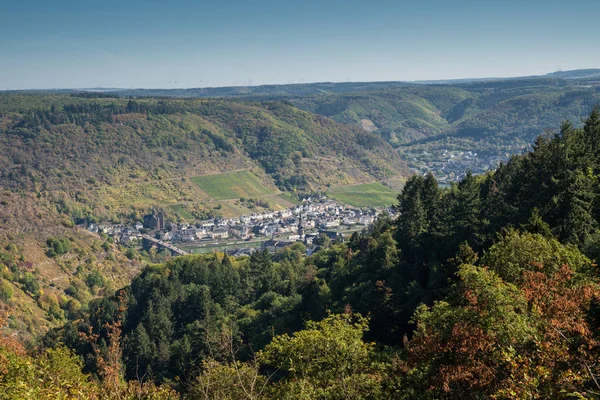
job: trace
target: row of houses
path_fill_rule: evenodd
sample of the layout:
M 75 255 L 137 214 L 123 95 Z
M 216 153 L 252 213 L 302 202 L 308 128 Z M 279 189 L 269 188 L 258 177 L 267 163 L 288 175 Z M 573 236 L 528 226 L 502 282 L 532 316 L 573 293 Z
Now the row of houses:
M 362 209 L 341 205 L 333 200 L 325 198 L 320 198 L 315 200 L 311 199 L 289 209 L 278 211 L 268 211 L 261 213 L 255 213 L 234 218 L 220 218 L 200 221 L 194 224 L 184 223 L 175 224 L 166 222 L 162 214 L 144 216 L 144 222 L 137 222 L 130 226 L 101 224 L 89 224 L 88 229 L 93 232 L 102 232 L 116 237 L 121 243 L 127 243 L 140 237 L 140 232 L 147 232 L 151 229 L 157 237 L 166 242 L 180 243 L 211 242 L 246 240 L 257 237 L 273 238 L 280 242 L 291 242 L 301 240 L 308 244 L 312 243 L 312 239 L 320 232 L 335 231 L 344 227 L 361 226 L 367 226 L 373 223 L 378 216 L 378 212 L 372 209 Z
M 250 215 L 243 215 L 238 218 L 206 220 L 193 225 L 187 224 L 178 224 L 169 232 L 164 232 L 163 239 L 187 243 L 206 240 L 225 240 L 230 239 L 245 240 L 260 236 L 281 238 L 285 240 L 303 240 L 306 233 L 318 230 L 328 230 L 337 229 L 344 226 L 349 227 L 357 225 L 367 226 L 373 223 L 378 213 L 372 210 L 364 210 L 340 205 L 332 201 L 320 204 L 303 204 L 290 209 L 274 212 L 257 213 Z

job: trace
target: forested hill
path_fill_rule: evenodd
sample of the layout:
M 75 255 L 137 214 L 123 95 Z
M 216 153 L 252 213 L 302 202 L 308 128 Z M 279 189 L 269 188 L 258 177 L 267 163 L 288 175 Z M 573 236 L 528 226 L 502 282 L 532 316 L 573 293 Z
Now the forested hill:
M 473 141 L 484 141 L 491 140 L 499 144 L 517 140 L 527 143 L 544 131 L 556 127 L 566 119 L 578 124 L 600 100 L 600 83 L 598 79 L 580 84 L 562 80 L 537 78 L 526 80 L 490 81 L 445 85 L 424 85 L 355 93 L 329 94 L 292 99 L 293 103 L 298 107 L 330 117 L 340 122 L 368 125 L 392 144 L 408 146 L 423 139 L 433 142 L 437 140 L 450 138 L 459 144 L 467 139 Z
M 331 118 L 341 123 L 359 126 L 378 135 L 395 147 L 414 170 L 421 172 L 433 171 L 439 179 L 455 179 L 450 174 L 461 175 L 470 169 L 480 172 L 495 168 L 498 161 L 505 160 L 512 154 L 519 154 L 529 147 L 536 136 L 559 125 L 565 120 L 570 120 L 576 126 L 581 126 L 581 121 L 600 100 L 600 73 L 593 70 L 561 71 L 541 76 L 501 79 L 472 79 L 414 83 L 392 82 L 370 82 L 324 83 L 193 89 L 133 90 L 81 93 L 86 96 L 146 96 L 157 95 L 169 97 L 212 97 L 244 99 L 253 101 L 286 100 L 298 108 Z M 463 165 L 449 169 L 441 168 L 448 160 L 445 152 L 470 152 L 479 154 L 477 160 L 462 160 Z
M 394 145 L 415 146 L 421 149 L 419 141 L 426 140 L 434 143 L 441 141 L 466 149 L 476 149 L 491 140 L 498 149 L 513 151 L 510 147 L 511 142 L 527 145 L 539 134 L 558 125 L 566 119 L 578 124 L 600 100 L 600 69 L 583 69 L 585 70 L 560 71 L 539 76 L 508 78 L 470 79 L 416 82 L 361 82 L 293 84 L 185 89 L 148 90 L 144 89 L 104 90 L 86 94 L 92 96 L 144 97 L 149 96 L 178 97 L 229 97 L 253 100 L 288 99 L 299 108 L 330 117 L 339 122 L 360 125 L 375 131 Z
M 329 186 L 363 183 L 408 176 L 409 172 L 392 147 L 378 136 L 296 108 L 285 102 L 256 103 L 222 100 L 115 99 L 109 98 L 92 99 L 68 95 L 5 93 L 0 95 L 0 309 L 6 300 L 14 306 L 10 326 L 12 330 L 30 338 L 61 321 L 69 311 L 84 307 L 91 298 L 110 292 L 128 283 L 146 261 L 164 261 L 166 255 L 129 252 L 109 238 L 96 235 L 78 227 L 90 223 L 114 223 L 138 221 L 153 209 L 161 209 L 170 221 L 195 221 L 292 207 L 295 203 L 294 193 L 321 190 Z M 198 176 L 234 170 L 261 190 L 252 192 L 252 198 L 236 186 L 229 198 L 215 198 L 197 183 Z
M 270 186 L 285 190 L 315 190 L 327 184 L 354 183 L 408 175 L 408 170 L 389 145 L 382 139 L 357 127 L 339 124 L 330 119 L 299 110 L 284 102 L 251 103 L 220 100 L 158 100 L 90 99 L 65 95 L 5 94 L 0 96 L 0 185 L 5 188 L 19 188 L 36 192 L 61 191 L 80 196 L 90 212 L 107 204 L 94 204 L 94 193 L 105 187 L 157 181 L 170 181 L 174 190 L 185 193 L 185 178 L 211 173 L 242 169 L 252 169 Z
M 448 189 L 440 188 L 433 175 L 411 177 L 398 199 L 398 218 L 384 218 L 344 243 L 324 244 L 322 249 L 307 258 L 300 243 L 270 255 L 267 251 L 237 259 L 220 254 L 181 257 L 163 264 L 147 266 L 129 286 L 111 296 L 92 301 L 87 310 L 74 311 L 66 325 L 47 334 L 40 349 L 42 356 L 35 359 L 10 342 L 0 341 L 0 354 L 10 361 L 0 379 L 12 393 L 61 391 L 52 385 L 57 366 L 68 367 L 75 373 L 64 378 L 73 391 L 89 385 L 90 399 L 109 394 L 125 399 L 143 395 L 167 400 L 175 388 L 184 398 L 309 399 L 457 399 L 599 398 L 600 364 L 600 272 L 595 261 L 600 254 L 600 110 L 595 110 L 580 129 L 565 123 L 557 134 L 540 137 L 531 152 L 513 158 L 493 172 L 479 176 L 469 175 Z M 86 371 L 99 374 L 102 384 L 89 384 L 71 350 L 84 357 Z M 27 364 L 38 374 L 15 374 Z

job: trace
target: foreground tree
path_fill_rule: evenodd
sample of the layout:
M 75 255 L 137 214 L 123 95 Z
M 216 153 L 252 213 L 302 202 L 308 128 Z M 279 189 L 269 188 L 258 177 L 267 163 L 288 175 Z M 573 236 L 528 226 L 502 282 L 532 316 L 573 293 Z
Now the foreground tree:
M 531 234 L 520 235 L 512 230 L 504 239 L 490 250 L 482 260 L 499 274 L 488 268 L 465 264 L 459 266 L 458 281 L 451 296 L 431 307 L 421 306 L 415 314 L 417 329 L 413 338 L 406 341 L 408 398 L 422 392 L 426 398 L 496 398 L 508 399 L 577 397 L 583 398 L 600 396 L 598 377 L 600 369 L 596 362 L 600 357 L 599 336 L 596 328 L 598 316 L 595 306 L 600 300 L 600 288 L 594 266 L 573 247 L 561 245 L 554 240 Z M 573 261 L 574 267 L 569 266 L 565 261 Z
M 277 336 L 264 350 L 258 353 L 253 361 L 242 363 L 232 358 L 224 362 L 218 362 L 213 359 L 204 362 L 203 371 L 191 388 L 191 398 L 208 399 L 350 399 L 368 399 L 389 398 L 385 391 L 390 382 L 385 383 L 385 371 L 390 365 L 380 361 L 380 356 L 375 350 L 373 343 L 364 343 L 363 337 L 369 323 L 364 317 L 342 314 L 329 316 L 320 322 L 309 322 L 305 329 L 294 334 Z
M 273 389 L 276 394 L 275 398 L 286 399 L 358 399 L 377 398 L 382 395 L 383 383 L 382 367 L 375 360 L 374 344 L 364 342 L 362 338 L 368 327 L 368 320 L 358 315 L 342 314 L 340 315 L 331 315 L 320 323 L 309 322 L 306 329 L 296 333 L 292 336 L 284 335 L 276 337 L 259 355 L 260 362 L 271 369 L 275 374 L 274 378 L 276 382 Z

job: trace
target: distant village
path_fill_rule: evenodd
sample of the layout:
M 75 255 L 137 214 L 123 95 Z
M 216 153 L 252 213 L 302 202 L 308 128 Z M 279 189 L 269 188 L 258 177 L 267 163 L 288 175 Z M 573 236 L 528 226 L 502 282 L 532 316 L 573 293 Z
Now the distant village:
M 311 254 L 317 246 L 318 238 L 323 234 L 333 241 L 343 240 L 350 232 L 360 230 L 372 224 L 383 211 L 393 216 L 396 211 L 392 208 L 378 210 L 370 208 L 358 208 L 344 205 L 324 196 L 305 198 L 302 203 L 292 208 L 279 211 L 268 211 L 232 218 L 220 218 L 199 221 L 195 223 L 178 223 L 167 221 L 164 214 L 157 213 L 144 216 L 143 221 L 138 221 L 131 225 L 97 224 L 88 224 L 87 229 L 95 233 L 103 232 L 125 246 L 132 245 L 145 241 L 151 246 L 166 248 L 175 254 L 189 254 L 185 249 L 212 248 L 228 246 L 227 253 L 237 256 L 251 254 L 259 248 L 265 248 L 272 252 L 278 249 L 297 242 L 302 242 L 307 248 L 307 253 Z
M 466 150 L 459 150 L 443 149 L 412 151 L 404 153 L 409 167 L 417 173 L 424 174 L 431 172 L 435 175 L 438 181 L 442 185 L 460 181 L 469 170 L 474 174 L 479 174 L 496 169 L 499 163 L 507 160 L 511 154 L 518 154 L 523 152 L 527 148 L 522 145 L 516 145 L 510 148 L 498 148 L 494 150 L 489 150 L 481 152 Z

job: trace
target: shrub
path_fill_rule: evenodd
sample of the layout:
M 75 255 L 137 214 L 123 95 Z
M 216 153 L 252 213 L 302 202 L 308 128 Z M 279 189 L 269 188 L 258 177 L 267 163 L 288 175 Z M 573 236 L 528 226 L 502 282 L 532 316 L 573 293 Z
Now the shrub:
M 1 278 L 0 279 L 0 301 L 7 302 L 11 300 L 14 294 L 14 291 L 11 284 L 7 281 Z

